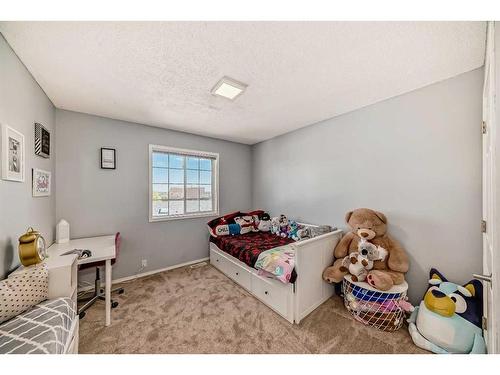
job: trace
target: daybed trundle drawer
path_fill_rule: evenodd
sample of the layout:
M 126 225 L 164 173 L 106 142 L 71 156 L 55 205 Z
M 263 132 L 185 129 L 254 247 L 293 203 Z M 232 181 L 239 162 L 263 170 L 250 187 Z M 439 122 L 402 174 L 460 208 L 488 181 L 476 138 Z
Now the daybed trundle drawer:
M 288 315 L 287 303 L 288 295 L 292 292 L 289 284 L 284 284 L 280 285 L 278 281 L 258 277 L 257 275 L 253 275 L 252 282 L 252 293 L 269 306 L 284 316 Z
M 215 252 L 216 251 L 211 250 L 210 253 L 210 263 L 222 271 L 225 272 L 224 266 L 225 262 L 227 262 L 225 258 Z
M 251 289 L 251 273 L 245 269 L 229 259 L 221 255 L 216 253 L 215 251 L 210 251 L 210 262 L 217 268 L 240 285 L 250 291 Z
M 250 291 L 251 289 L 251 273 L 240 266 L 236 264 L 229 260 L 227 260 L 227 271 L 225 271 L 228 277 L 229 277 L 246 289 Z

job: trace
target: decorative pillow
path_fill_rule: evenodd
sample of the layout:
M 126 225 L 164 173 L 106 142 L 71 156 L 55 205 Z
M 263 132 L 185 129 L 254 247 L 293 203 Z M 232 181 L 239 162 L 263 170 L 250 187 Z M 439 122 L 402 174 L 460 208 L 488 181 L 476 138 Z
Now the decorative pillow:
M 245 215 L 249 215 L 253 217 L 254 223 L 254 231 L 259 231 L 259 225 L 261 217 L 265 212 L 262 210 L 255 210 Z
M 231 224 L 235 224 L 234 218 L 242 214 L 238 211 L 216 218 L 212 220 L 207 223 L 208 229 L 211 236 L 216 237 L 220 235 L 226 235 L 230 234 L 229 232 L 229 225 Z M 233 225 L 233 231 L 236 231 L 236 227 Z M 238 232 L 239 234 L 239 227 Z M 235 234 L 237 233 L 230 233 Z
M 222 216 L 212 220 L 207 223 L 209 232 L 212 237 L 242 234 L 248 233 L 253 231 L 258 232 L 259 218 L 265 212 L 262 210 L 256 210 L 246 213 L 238 211 Z
M 254 220 L 253 216 L 249 215 L 244 215 L 246 216 L 239 216 L 235 218 L 234 219 L 236 223 L 240 226 L 240 234 L 244 234 L 249 233 L 253 231 L 258 231 L 255 227 Z
M 24 268 L 11 274 L 7 279 L 0 281 L 0 323 L 10 319 L 18 315 L 33 306 L 47 299 L 48 297 L 48 271 L 47 266 L 43 263 Z

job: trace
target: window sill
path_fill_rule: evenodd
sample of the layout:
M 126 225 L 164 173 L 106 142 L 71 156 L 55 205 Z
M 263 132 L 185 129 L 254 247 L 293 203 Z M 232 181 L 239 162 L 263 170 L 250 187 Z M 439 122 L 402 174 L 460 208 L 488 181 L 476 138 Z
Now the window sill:
M 168 221 L 186 219 L 193 219 L 211 217 L 215 217 L 219 216 L 219 212 L 217 211 L 212 211 L 206 213 L 188 214 L 171 216 L 161 217 L 149 217 L 149 222 L 157 222 Z

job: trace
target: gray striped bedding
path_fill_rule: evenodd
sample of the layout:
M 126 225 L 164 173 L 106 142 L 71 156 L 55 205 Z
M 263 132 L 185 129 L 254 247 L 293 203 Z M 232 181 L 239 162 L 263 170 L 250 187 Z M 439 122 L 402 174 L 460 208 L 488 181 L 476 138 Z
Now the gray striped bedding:
M 59 354 L 64 353 L 69 338 L 71 334 L 70 330 L 73 322 L 76 317 L 74 302 L 68 298 L 59 298 L 45 301 L 33 307 L 21 314 L 7 321 L 0 325 L 0 354 L 28 354 L 32 353 L 47 354 Z

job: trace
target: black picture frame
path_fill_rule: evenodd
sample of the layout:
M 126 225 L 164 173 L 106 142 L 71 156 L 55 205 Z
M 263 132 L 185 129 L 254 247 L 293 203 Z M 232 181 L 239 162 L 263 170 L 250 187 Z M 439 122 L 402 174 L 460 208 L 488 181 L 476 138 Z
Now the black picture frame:
M 116 168 L 116 150 L 117 149 L 104 147 L 100 149 L 100 165 L 101 169 L 115 170 Z M 112 160 L 109 159 L 109 155 L 105 155 L 112 151 Z
M 44 158 L 50 158 L 50 131 L 46 129 L 43 125 L 39 123 L 35 123 L 35 140 L 34 142 L 35 154 Z

